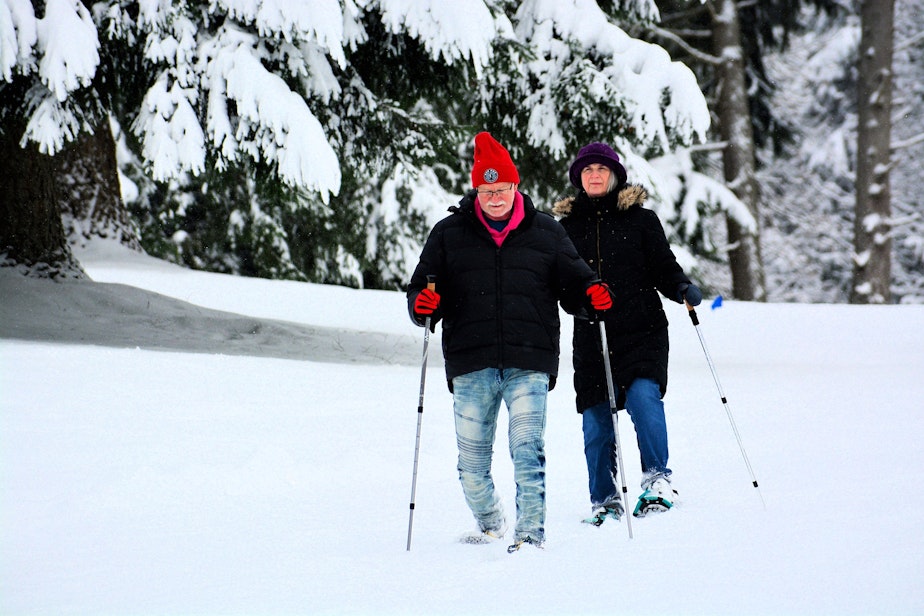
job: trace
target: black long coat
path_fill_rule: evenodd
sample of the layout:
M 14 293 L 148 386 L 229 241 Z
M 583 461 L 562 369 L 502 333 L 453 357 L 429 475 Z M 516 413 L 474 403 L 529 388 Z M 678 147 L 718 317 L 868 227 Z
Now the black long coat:
M 545 372 L 550 375 L 550 388 L 554 386 L 560 355 L 560 335 L 559 302 L 571 313 L 587 307 L 586 288 L 595 278 L 593 271 L 579 256 L 563 227 L 549 214 L 538 212 L 528 197 L 523 194 L 525 218 L 498 247 L 475 213 L 475 191 L 471 191 L 431 231 L 407 289 L 408 307 L 413 320 L 413 301 L 426 284 L 428 274 L 436 275 L 436 289 L 441 297 L 440 307 L 431 320 L 432 326 L 442 319 L 442 345 L 448 383 L 451 391 L 453 377 L 487 368 L 515 368 Z
M 637 378 L 647 378 L 659 382 L 662 398 L 667 389 L 669 344 L 667 319 L 658 292 L 680 304 L 678 286 L 689 281 L 673 254 L 657 215 L 643 206 L 648 191 L 637 185 L 624 185 L 618 190 L 599 198 L 591 198 L 584 192 L 556 203 L 553 211 L 561 220 L 579 253 L 610 287 L 614 297 L 614 307 L 604 313 L 611 364 L 619 408 L 624 408 L 626 388 Z M 576 402 L 578 412 L 608 400 L 598 324 L 576 317 L 573 338 Z

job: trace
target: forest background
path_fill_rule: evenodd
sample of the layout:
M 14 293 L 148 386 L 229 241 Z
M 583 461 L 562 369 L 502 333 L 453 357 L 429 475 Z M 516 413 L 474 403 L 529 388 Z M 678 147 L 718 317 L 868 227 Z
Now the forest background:
M 646 186 L 680 261 L 707 292 L 748 300 L 783 302 L 924 303 L 924 136 L 924 1 L 747 0 L 571 0 L 308 0 L 190 0 L 170 2 L 0 0 L 0 264 L 50 278 L 86 277 L 70 247 L 95 236 L 113 237 L 139 250 L 195 269 L 368 288 L 402 289 L 430 227 L 468 188 L 473 135 L 487 129 L 509 147 L 523 177 L 521 188 L 544 209 L 573 190 L 567 183 L 567 165 L 581 146 L 597 139 L 612 144 L 627 162 L 631 180 Z

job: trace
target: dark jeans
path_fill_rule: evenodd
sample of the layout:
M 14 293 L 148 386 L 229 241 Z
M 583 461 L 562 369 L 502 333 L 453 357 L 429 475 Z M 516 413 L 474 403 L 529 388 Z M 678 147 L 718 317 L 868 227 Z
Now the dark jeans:
M 644 490 L 659 476 L 670 477 L 671 471 L 668 467 L 668 443 L 664 408 L 658 383 L 648 379 L 636 379 L 627 390 L 626 406 L 635 428 L 643 473 L 642 484 Z M 584 451 L 588 469 L 590 498 L 593 507 L 601 506 L 616 498 L 618 494 L 615 478 L 617 466 L 613 417 L 608 401 L 583 410 Z

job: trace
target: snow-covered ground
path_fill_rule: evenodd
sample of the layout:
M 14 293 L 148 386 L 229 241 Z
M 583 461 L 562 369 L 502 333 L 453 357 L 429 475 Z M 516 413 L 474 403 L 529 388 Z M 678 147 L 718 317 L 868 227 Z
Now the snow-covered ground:
M 668 304 L 672 333 L 671 384 L 666 398 L 675 482 L 683 500 L 672 512 L 634 521 L 631 541 L 624 522 L 595 529 L 579 523 L 588 510 L 581 432 L 570 386 L 570 324 L 565 320 L 560 385 L 551 393 L 547 435 L 548 477 L 547 547 L 506 554 L 505 545 L 461 546 L 456 537 L 474 527 L 456 478 L 450 395 L 445 386 L 437 336 L 432 337 L 411 551 L 406 550 L 423 332 L 409 324 L 403 294 L 224 276 L 186 270 L 107 244 L 96 244 L 78 254 L 96 283 L 34 281 L 0 269 L 0 610 L 2 614 L 689 614 L 924 614 L 924 446 L 924 306 L 766 305 L 735 302 L 698 310 L 706 340 L 761 490 L 754 489 L 692 324 L 680 306 Z M 495 477 L 513 519 L 514 488 L 504 435 L 496 443 Z M 639 464 L 630 422 L 620 421 L 632 499 L 638 492 Z

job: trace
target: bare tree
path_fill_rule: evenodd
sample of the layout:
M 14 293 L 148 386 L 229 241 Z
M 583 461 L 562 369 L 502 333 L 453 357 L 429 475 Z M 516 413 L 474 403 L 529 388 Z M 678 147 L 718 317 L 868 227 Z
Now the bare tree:
M 726 145 L 723 154 L 724 180 L 746 206 L 758 225 L 753 230 L 744 227 L 730 216 L 725 217 L 730 247 L 728 252 L 732 278 L 732 293 L 736 299 L 766 301 L 766 292 L 760 242 L 759 192 L 756 177 L 756 155 L 745 74 L 746 58 L 741 42 L 741 30 L 735 0 L 716 0 L 706 3 L 713 16 L 712 39 L 715 53 L 719 60 L 716 70 L 718 84 L 716 110 L 720 135 Z
M 699 69 L 701 81 L 713 81 L 711 93 L 722 150 L 723 175 L 728 186 L 746 206 L 757 224 L 752 228 L 745 226 L 730 215 L 726 215 L 729 263 L 732 282 L 732 294 L 736 299 L 766 301 L 766 286 L 760 244 L 760 198 L 756 176 L 756 152 L 751 105 L 747 82 L 749 55 L 742 45 L 742 31 L 739 14 L 740 8 L 735 0 L 705 0 L 702 5 L 690 8 L 683 2 L 664 2 L 667 12 L 662 12 L 664 27 L 649 25 L 649 32 L 678 50 L 678 54 L 688 56 L 688 62 Z
M 891 196 L 890 192 L 891 148 L 892 63 L 894 28 L 894 0 L 865 0 L 860 3 L 861 37 L 858 59 L 858 122 L 855 219 L 854 226 L 854 271 L 850 299 L 851 303 L 889 303 L 891 299 Z

